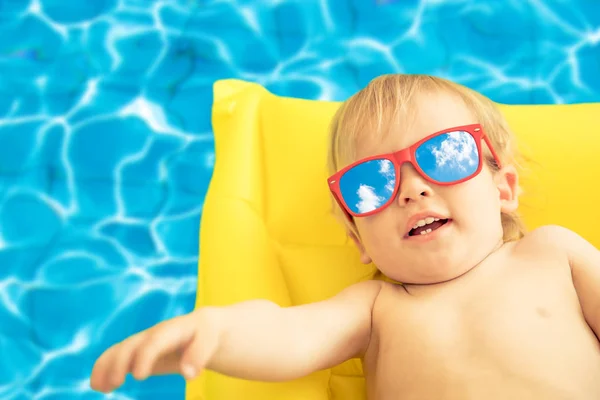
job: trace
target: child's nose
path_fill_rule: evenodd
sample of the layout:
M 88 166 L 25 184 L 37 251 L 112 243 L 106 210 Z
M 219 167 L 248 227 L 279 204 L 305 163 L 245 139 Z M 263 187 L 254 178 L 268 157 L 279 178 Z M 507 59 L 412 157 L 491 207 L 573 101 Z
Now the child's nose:
M 401 205 L 405 205 L 415 201 L 419 201 L 426 197 L 430 197 L 433 193 L 432 189 L 428 181 L 423 178 L 416 170 L 413 166 L 407 163 L 400 168 L 400 185 L 398 195 L 398 200 Z

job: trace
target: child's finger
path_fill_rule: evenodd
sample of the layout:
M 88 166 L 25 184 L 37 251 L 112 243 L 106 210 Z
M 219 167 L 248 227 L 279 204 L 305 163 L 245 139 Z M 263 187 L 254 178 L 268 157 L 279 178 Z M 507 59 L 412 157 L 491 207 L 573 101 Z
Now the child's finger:
M 106 392 L 113 390 L 118 387 L 123 383 L 128 370 L 131 354 L 135 349 L 136 345 L 142 338 L 140 333 L 120 343 L 113 345 L 101 355 L 94 365 L 90 382 L 92 388 L 99 391 Z
M 198 337 L 198 335 L 194 335 L 182 355 L 180 362 L 180 370 L 185 379 L 189 380 L 195 378 L 203 368 L 206 362 L 205 357 L 206 348 Z
M 154 371 L 156 360 L 183 347 L 193 334 L 195 328 L 186 316 L 182 316 L 160 324 L 150 330 L 138 347 L 133 361 L 132 372 L 135 378 L 139 380 L 145 379 Z
M 111 391 L 123 384 L 128 373 L 131 372 L 132 364 L 134 358 L 137 350 L 145 338 L 147 332 L 141 332 L 127 339 L 118 345 L 116 349 L 115 354 L 112 359 L 112 365 L 109 365 L 110 382 L 112 386 Z
M 91 374 L 90 383 L 91 388 L 97 391 L 106 392 L 110 390 L 110 385 L 108 380 L 109 376 L 108 377 L 109 368 L 106 367 L 109 365 L 109 359 L 113 353 L 112 349 L 109 349 L 102 354 L 100 358 L 96 361 Z
M 218 345 L 218 338 L 215 329 L 208 329 L 200 334 L 197 331 L 191 338 L 185 347 L 182 354 L 180 364 L 180 369 L 182 374 L 187 380 L 195 378 L 200 374 L 201 370 L 205 368 L 210 359 L 215 352 Z

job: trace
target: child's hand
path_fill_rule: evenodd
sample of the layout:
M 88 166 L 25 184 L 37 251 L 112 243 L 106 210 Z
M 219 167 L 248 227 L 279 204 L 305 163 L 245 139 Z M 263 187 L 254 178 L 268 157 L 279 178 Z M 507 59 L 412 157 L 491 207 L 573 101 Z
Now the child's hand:
M 142 380 L 152 375 L 180 373 L 187 379 L 195 377 L 207 364 L 216 351 L 219 337 L 217 328 L 206 322 L 206 314 L 200 309 L 189 314 L 166 321 L 130 337 L 106 350 L 96 362 L 92 372 L 91 381 L 91 387 L 96 391 L 109 392 L 122 385 L 127 374 L 131 373 L 136 379 Z

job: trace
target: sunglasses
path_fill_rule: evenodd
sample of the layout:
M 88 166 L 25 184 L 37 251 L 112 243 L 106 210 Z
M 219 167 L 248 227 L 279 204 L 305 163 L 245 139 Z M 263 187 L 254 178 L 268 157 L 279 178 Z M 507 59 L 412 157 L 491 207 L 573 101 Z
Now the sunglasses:
M 482 146 L 482 139 L 486 144 L 499 168 L 500 163 L 489 139 L 485 134 L 480 124 L 473 124 L 443 130 L 428 136 L 409 147 L 396 152 L 368 157 L 353 163 L 328 178 L 329 187 L 339 206 L 350 215 L 356 217 L 369 216 L 386 208 L 396 196 L 401 182 L 400 169 L 405 162 L 409 162 L 424 179 L 434 184 L 444 186 L 455 185 L 473 178 L 479 174 L 483 167 Z

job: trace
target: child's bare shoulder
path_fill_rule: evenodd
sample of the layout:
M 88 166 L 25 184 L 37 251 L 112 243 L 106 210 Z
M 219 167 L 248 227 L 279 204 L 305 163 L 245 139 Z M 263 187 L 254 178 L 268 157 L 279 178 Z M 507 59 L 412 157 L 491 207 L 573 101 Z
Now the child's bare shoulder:
M 347 287 L 330 300 L 340 303 L 352 303 L 358 305 L 363 305 L 367 304 L 372 306 L 375 302 L 385 283 L 375 279 L 358 282 Z
M 387 298 L 391 295 L 398 292 L 400 285 L 388 282 L 384 280 L 376 279 L 370 279 L 372 280 L 363 281 L 356 283 L 348 287 L 336 296 L 336 301 L 346 304 L 354 304 L 360 307 L 367 307 L 372 311 L 381 300 Z
M 521 240 L 523 243 L 538 243 L 561 247 L 569 244 L 572 240 L 576 240 L 580 237 L 576 233 L 564 227 L 557 225 L 544 225 L 533 230 L 525 235 Z
M 541 257 L 554 257 L 558 256 L 567 260 L 569 254 L 576 245 L 583 240 L 579 235 L 567 228 L 557 225 L 546 225 L 535 229 L 525 235 L 515 246 L 515 250 L 520 253 L 534 253 Z

